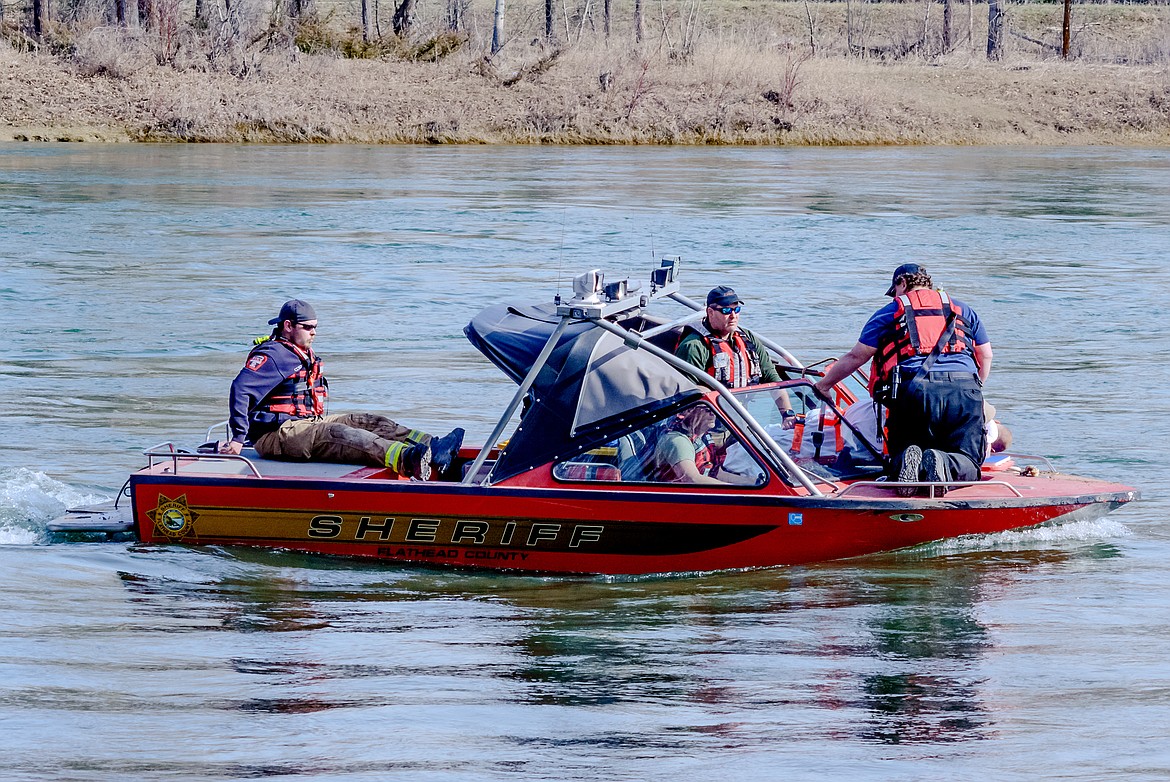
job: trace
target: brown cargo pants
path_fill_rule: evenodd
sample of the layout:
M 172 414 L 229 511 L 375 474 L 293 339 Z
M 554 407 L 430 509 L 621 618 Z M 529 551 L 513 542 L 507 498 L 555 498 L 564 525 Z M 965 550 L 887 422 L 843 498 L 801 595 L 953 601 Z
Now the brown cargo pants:
M 330 415 L 286 421 L 277 429 L 258 438 L 253 445 L 260 455 L 267 458 L 295 461 L 320 461 L 364 464 L 389 467 L 400 472 L 402 453 L 413 444 L 429 440 L 431 435 L 399 424 L 384 416 L 367 413 Z

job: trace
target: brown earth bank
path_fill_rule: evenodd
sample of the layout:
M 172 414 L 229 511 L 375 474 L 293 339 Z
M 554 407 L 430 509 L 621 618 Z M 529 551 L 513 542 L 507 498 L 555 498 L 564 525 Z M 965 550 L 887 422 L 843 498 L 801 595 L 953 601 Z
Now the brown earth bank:
M 530 38 L 490 58 L 474 40 L 432 63 L 393 57 L 354 60 L 331 52 L 307 54 L 296 46 L 257 49 L 238 58 L 231 68 L 196 62 L 159 64 L 151 50 L 101 38 L 101 27 L 76 39 L 67 54 L 24 51 L 0 43 L 0 141 L 83 141 L 422 143 L 861 145 L 904 144 L 1097 144 L 1164 145 L 1170 143 L 1170 69 L 1158 38 L 1153 56 L 1147 44 L 1137 56 L 1123 26 L 1113 31 L 1117 40 L 1130 42 L 1126 56 L 1085 55 L 1069 60 L 1017 48 L 1004 62 L 988 62 L 977 34 L 945 55 L 884 57 L 841 55 L 830 27 L 815 28 L 810 14 L 803 31 L 798 17 L 789 18 L 788 33 L 748 39 L 740 28 L 710 24 L 684 51 L 648 41 L 637 47 L 590 39 L 563 46 Z M 892 50 L 888 38 L 876 42 Z

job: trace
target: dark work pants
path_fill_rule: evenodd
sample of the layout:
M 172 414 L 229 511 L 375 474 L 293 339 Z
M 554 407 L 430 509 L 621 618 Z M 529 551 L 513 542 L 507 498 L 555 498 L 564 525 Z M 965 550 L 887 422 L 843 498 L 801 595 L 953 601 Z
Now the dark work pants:
M 901 452 L 915 444 L 924 450 L 935 449 L 945 453 L 944 467 L 946 479 L 960 481 L 978 480 L 985 453 L 986 435 L 984 428 L 982 386 L 974 373 L 940 372 L 929 373 L 911 386 L 909 382 L 913 375 L 904 373 L 898 396 L 888 410 L 887 424 L 889 452 L 896 470 Z

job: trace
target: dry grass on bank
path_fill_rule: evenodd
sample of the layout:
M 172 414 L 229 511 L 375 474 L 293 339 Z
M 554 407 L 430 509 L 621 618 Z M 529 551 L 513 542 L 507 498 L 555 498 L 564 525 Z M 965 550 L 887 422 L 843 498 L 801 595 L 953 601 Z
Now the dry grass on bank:
M 956 6 L 955 47 L 943 56 L 926 4 L 871 4 L 846 36 L 844 3 L 748 3 L 712 5 L 702 21 L 665 15 L 639 48 L 633 47 L 626 28 L 617 26 L 608 42 L 580 18 L 555 50 L 514 24 L 510 45 L 492 61 L 484 57 L 482 24 L 469 24 L 466 43 L 433 63 L 398 58 L 343 59 L 332 53 L 308 56 L 289 45 L 223 53 L 219 65 L 194 43 L 178 46 L 164 66 L 148 40 L 101 27 L 79 34 L 65 57 L 21 52 L 0 45 L 0 139 L 399 143 L 794 144 L 1170 144 L 1170 9 L 1164 6 L 1107 8 L 1079 31 L 1076 61 L 1062 62 L 1043 47 L 1016 37 L 1006 63 L 988 63 L 982 53 L 987 6 Z M 1054 6 L 1013 6 L 1012 26 L 1034 40 L 1053 40 Z M 845 57 L 848 38 L 872 55 Z

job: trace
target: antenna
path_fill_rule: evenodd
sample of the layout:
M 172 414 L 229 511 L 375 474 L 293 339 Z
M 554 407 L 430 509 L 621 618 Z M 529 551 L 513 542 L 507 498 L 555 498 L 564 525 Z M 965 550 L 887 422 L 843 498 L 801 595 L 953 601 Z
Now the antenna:
M 560 244 L 558 252 L 558 256 L 556 294 L 556 300 L 559 301 L 561 297 L 561 286 L 563 274 L 564 257 L 563 253 L 565 232 L 565 226 L 567 214 L 567 207 L 562 207 L 562 218 Z

